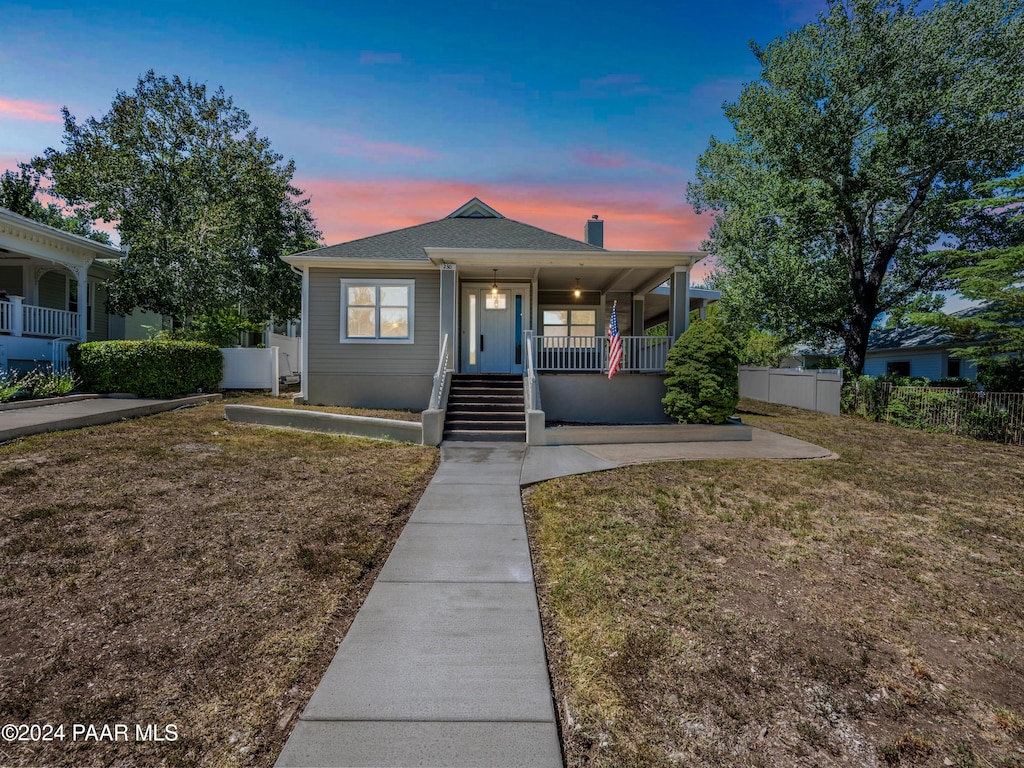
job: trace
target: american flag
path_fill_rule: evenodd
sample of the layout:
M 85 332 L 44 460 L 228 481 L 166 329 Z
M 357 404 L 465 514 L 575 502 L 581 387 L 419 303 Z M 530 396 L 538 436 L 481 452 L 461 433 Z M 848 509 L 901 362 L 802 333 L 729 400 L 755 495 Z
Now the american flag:
M 609 354 L 608 359 L 608 378 L 611 379 L 621 366 L 622 356 L 622 343 L 618 327 L 616 312 L 616 304 L 613 303 L 608 329 Z

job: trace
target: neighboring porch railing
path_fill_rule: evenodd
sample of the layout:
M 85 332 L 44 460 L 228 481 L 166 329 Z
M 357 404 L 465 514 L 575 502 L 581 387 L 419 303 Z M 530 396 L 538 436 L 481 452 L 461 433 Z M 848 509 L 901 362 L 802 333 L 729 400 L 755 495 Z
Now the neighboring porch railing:
M 0 301 L 0 332 L 7 333 L 12 333 L 14 330 L 15 304 L 5 301 Z
M 537 336 L 533 339 L 535 346 L 534 366 L 540 371 L 579 372 L 604 372 L 607 368 L 608 343 L 605 337 L 593 337 Z M 621 340 L 623 349 L 623 359 L 619 370 L 623 372 L 664 372 L 672 337 L 654 336 L 622 336 Z
M 27 335 L 62 337 L 79 337 L 79 314 L 72 312 L 31 305 L 23 305 L 24 316 L 23 333 Z
M 0 301 L 0 332 L 17 335 L 79 338 L 79 317 L 78 313 L 32 305 L 27 305 L 12 301 L 4 302 Z

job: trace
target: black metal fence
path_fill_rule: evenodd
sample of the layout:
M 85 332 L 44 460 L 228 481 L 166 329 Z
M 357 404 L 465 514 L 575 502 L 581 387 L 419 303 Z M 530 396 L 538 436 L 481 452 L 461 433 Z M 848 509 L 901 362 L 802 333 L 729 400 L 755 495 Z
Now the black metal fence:
M 898 386 L 891 383 L 854 380 L 848 383 L 843 396 L 843 412 L 910 428 L 969 436 L 978 439 L 1024 446 L 1024 393 L 980 392 L 963 389 L 914 386 Z

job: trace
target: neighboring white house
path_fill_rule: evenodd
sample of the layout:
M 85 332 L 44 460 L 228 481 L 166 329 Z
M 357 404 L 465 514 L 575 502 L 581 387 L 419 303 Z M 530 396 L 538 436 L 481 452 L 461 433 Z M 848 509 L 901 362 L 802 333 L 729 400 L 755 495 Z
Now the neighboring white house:
M 977 364 L 950 351 L 951 349 L 964 346 L 964 342 L 954 340 L 950 334 L 938 328 L 909 325 L 890 329 L 875 329 L 870 332 L 863 373 L 870 376 L 894 375 L 928 379 L 934 381 L 949 378 L 977 379 Z M 817 367 L 823 357 L 842 357 L 844 349 L 840 346 L 834 351 L 824 351 L 801 347 L 782 365 L 786 366 Z M 952 314 L 954 316 L 969 316 L 976 308 L 968 308 Z
M 0 371 L 25 371 L 60 361 L 70 343 L 85 341 L 146 337 L 145 325 L 160 326 L 161 316 L 150 313 L 137 312 L 127 318 L 106 313 L 106 283 L 112 273 L 108 262 L 122 257 L 119 249 L 53 228 L 0 208 L 0 288 L 8 297 L 0 302 Z
M 302 328 L 303 397 L 307 402 L 367 407 L 426 409 L 447 336 L 449 368 L 460 374 L 523 374 L 532 368 L 539 380 L 539 392 L 550 421 L 564 418 L 632 422 L 666 420 L 661 406 L 666 355 L 673 341 L 686 329 L 690 310 L 700 310 L 714 295 L 691 296 L 689 271 L 705 252 L 607 250 L 603 246 L 603 222 L 594 217 L 585 224 L 585 242 L 508 219 L 476 197 L 443 219 L 285 257 L 285 261 L 301 270 L 303 291 Z M 610 381 L 606 375 L 606 329 L 614 306 L 624 351 L 622 371 Z M 645 336 L 645 330 L 665 321 L 668 334 L 658 337 Z

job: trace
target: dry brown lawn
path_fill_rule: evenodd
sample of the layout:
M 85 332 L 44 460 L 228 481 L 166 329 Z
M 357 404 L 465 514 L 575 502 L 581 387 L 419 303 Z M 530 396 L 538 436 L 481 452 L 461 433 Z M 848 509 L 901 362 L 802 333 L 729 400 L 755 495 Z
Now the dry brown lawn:
M 744 421 L 825 446 L 839 454 L 836 461 L 662 463 L 556 480 L 528 489 L 525 496 L 553 677 L 569 768 L 580 766 L 1024 766 L 1024 451 L 1018 448 L 745 402 Z
M 0 741 L 0 765 L 117 766 L 270 766 L 274 762 L 297 715 L 314 688 L 437 464 L 436 449 L 264 428 L 224 421 L 222 404 L 211 405 L 113 425 L 17 440 L 0 448 L 0 723 L 66 725 L 64 740 L 41 743 Z M 129 741 L 71 740 L 74 724 L 129 725 Z M 154 725 L 165 739 L 175 725 L 176 740 L 136 742 L 135 724 Z

